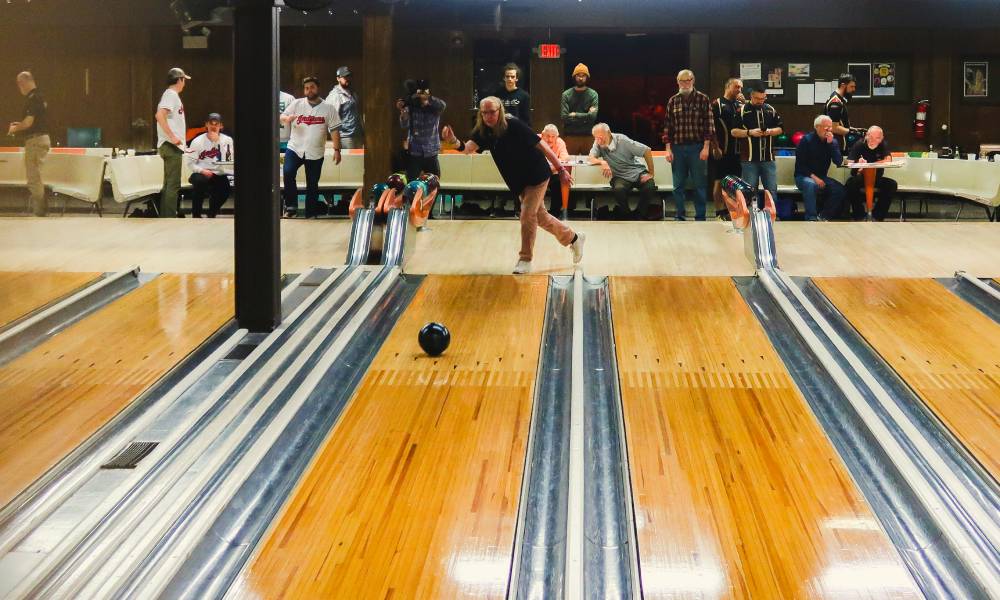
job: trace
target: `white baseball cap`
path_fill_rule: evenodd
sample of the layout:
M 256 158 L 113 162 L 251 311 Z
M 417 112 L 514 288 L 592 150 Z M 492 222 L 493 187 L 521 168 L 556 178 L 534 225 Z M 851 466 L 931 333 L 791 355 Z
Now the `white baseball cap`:
M 183 78 L 188 80 L 192 78 L 186 74 L 182 68 L 176 67 L 172 67 L 168 72 L 168 78 L 176 79 L 179 78 Z

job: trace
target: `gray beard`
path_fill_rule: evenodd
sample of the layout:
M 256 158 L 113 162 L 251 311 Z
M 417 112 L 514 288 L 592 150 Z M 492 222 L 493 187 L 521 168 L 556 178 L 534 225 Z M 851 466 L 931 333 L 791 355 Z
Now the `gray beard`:
M 682 95 L 689 95 L 693 90 L 694 89 L 690 89 L 686 90 L 683 89 L 679 90 Z

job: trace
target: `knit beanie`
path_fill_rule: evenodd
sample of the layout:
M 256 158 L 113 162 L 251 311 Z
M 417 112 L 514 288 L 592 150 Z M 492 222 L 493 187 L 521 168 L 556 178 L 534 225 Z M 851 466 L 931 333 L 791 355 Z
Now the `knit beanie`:
M 577 74 L 582 73 L 587 76 L 588 80 L 590 77 L 590 73 L 588 68 L 584 63 L 579 63 L 574 69 L 571 76 L 575 77 Z

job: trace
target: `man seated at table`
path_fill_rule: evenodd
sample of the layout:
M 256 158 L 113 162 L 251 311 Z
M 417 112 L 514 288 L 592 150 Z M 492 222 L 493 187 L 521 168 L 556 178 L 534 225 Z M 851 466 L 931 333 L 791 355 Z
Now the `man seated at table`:
M 891 154 L 885 143 L 883 130 L 877 126 L 871 126 L 863 139 L 857 141 L 850 149 L 848 162 L 855 163 L 891 162 Z M 887 215 L 898 186 L 896 181 L 883 175 L 885 169 L 877 169 L 875 182 L 876 200 L 872 214 L 874 221 L 883 221 Z M 852 209 L 852 216 L 854 220 L 863 220 L 866 212 L 863 174 L 860 170 L 854 169 L 845 186 L 848 200 Z
M 814 131 L 804 136 L 800 141 L 796 149 L 795 158 L 794 177 L 797 187 L 802 193 L 805 209 L 805 221 L 827 221 L 839 216 L 845 193 L 843 185 L 827 175 L 830 165 L 839 166 L 844 163 L 839 144 L 833 135 L 833 123 L 829 116 L 821 115 L 814 120 Z M 823 211 L 817 215 L 817 196 L 826 193 L 826 199 Z
M 231 187 L 226 167 L 230 167 L 234 157 L 234 147 L 232 138 L 221 133 L 222 121 L 220 114 L 212 112 L 208 115 L 205 122 L 206 132 L 198 136 L 191 142 L 185 155 L 191 173 L 189 180 L 193 187 L 190 195 L 192 202 L 192 218 L 201 218 L 204 197 L 209 196 L 210 200 L 207 218 L 215 218 L 219 211 L 230 195 Z
M 628 194 L 634 187 L 640 191 L 639 204 L 632 216 L 637 219 L 650 219 L 656 217 L 649 212 L 649 207 L 657 203 L 656 188 L 651 147 L 635 141 L 622 134 L 612 133 L 607 123 L 599 123 L 592 128 L 594 143 L 589 155 L 589 163 L 601 166 L 603 175 L 609 178 L 616 203 L 616 218 L 625 219 L 630 216 L 628 200 Z M 645 164 L 636 161 L 640 157 L 644 159 Z

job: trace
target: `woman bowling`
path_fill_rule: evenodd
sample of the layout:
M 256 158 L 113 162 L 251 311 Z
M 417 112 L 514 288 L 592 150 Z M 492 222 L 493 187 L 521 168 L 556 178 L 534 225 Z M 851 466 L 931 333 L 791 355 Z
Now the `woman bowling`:
M 571 176 L 552 151 L 531 128 L 516 118 L 508 118 L 500 99 L 491 96 L 483 99 L 480 103 L 470 141 L 460 143 L 449 126 L 443 128 L 441 137 L 458 145 L 458 150 L 467 154 L 489 150 L 498 169 L 509 189 L 521 198 L 521 244 L 518 261 L 513 271 L 514 275 L 530 272 L 536 233 L 536 228 L 540 227 L 555 236 L 559 243 L 572 249 L 574 265 L 582 260 L 585 236 L 582 232 L 578 233 L 548 213 L 544 206 L 544 195 L 549 182 L 550 166 L 558 171 L 562 185 L 569 186 L 572 182 Z

